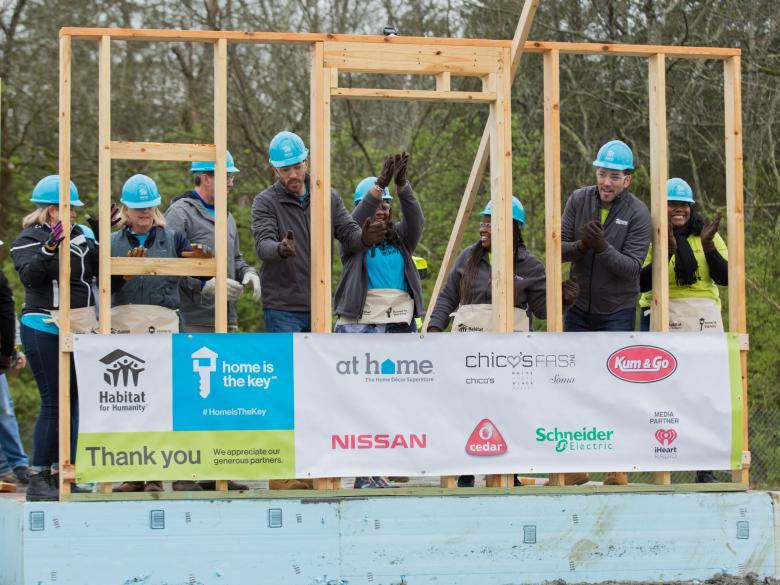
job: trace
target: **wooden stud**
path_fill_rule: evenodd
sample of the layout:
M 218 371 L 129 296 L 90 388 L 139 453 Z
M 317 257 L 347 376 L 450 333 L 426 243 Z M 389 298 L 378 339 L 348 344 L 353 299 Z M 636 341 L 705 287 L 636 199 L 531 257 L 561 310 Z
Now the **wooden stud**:
M 336 88 L 331 90 L 331 97 L 338 99 L 373 100 L 390 100 L 424 102 L 469 103 L 492 103 L 497 98 L 494 92 L 460 92 L 420 90 L 392 89 L 357 88 Z
M 728 290 L 729 300 L 729 331 L 745 334 L 747 332 L 746 311 L 746 302 L 744 216 L 743 170 L 741 76 L 741 62 L 739 56 L 733 56 L 724 62 L 724 88 L 726 171 L 727 228 L 729 284 Z M 747 350 L 740 352 L 743 418 L 742 422 L 743 442 L 743 451 L 749 452 L 748 429 Z M 746 466 L 741 469 L 732 471 L 732 481 L 739 483 L 749 484 L 749 468 Z
M 135 258 L 117 257 L 111 259 L 110 275 L 159 275 L 182 276 L 216 276 L 216 259 L 164 258 Z
M 0 492 L 5 493 L 12 493 L 16 492 L 17 487 L 15 483 L 4 482 L 0 481 Z
M 111 39 L 107 35 L 100 39 L 99 60 L 98 99 L 99 103 L 98 116 L 99 147 L 98 170 L 98 195 L 99 241 L 109 243 L 111 239 L 110 209 L 111 203 L 111 79 Z M 111 244 L 99 247 L 99 304 L 100 308 L 99 323 L 99 333 L 104 334 L 111 334 Z
M 668 277 L 668 219 L 666 197 L 666 184 L 668 176 L 668 158 L 667 145 L 665 59 L 664 54 L 657 54 L 649 58 L 648 71 L 651 185 L 651 211 L 653 230 L 653 257 L 652 330 L 657 331 L 669 331 Z M 671 473 L 666 471 L 652 473 L 653 484 L 666 485 L 671 484 Z
M 330 105 L 329 92 L 331 73 L 330 69 L 326 68 L 323 61 L 324 49 L 323 44 L 317 42 L 312 49 L 311 78 L 311 122 L 310 159 L 311 187 L 311 315 L 313 332 L 323 333 L 331 331 L 331 244 L 331 238 L 330 131 Z
M 216 262 L 215 313 L 215 332 L 222 333 L 227 332 L 228 321 L 227 276 L 228 263 L 227 252 L 227 167 L 226 163 L 227 141 L 227 40 L 221 39 L 214 44 L 214 131 L 215 157 L 215 258 Z
M 436 92 L 451 92 L 451 72 L 447 71 L 436 75 Z
M 201 161 L 216 161 L 216 146 L 212 144 L 192 144 L 124 141 L 111 141 L 109 147 L 112 160 L 144 160 L 167 161 L 182 161 L 186 162 Z
M 457 486 L 457 480 L 456 476 L 440 476 L 440 487 L 447 489 L 455 489 Z
M 70 36 L 61 36 L 60 43 L 59 124 L 59 169 L 60 183 L 59 204 L 60 216 L 64 230 L 64 238 L 59 247 L 59 281 L 60 339 L 70 334 L 70 272 L 71 268 L 70 255 L 70 233 L 71 229 L 69 184 L 71 175 L 71 72 L 72 51 Z M 59 465 L 70 465 L 71 461 L 70 376 L 71 354 L 63 350 L 61 344 L 58 361 L 59 443 Z M 70 494 L 70 483 L 60 473 L 59 484 L 61 495 Z
M 561 168 L 560 145 L 560 90 L 559 81 L 560 55 L 556 49 L 545 53 L 543 57 L 544 77 L 545 195 L 546 291 L 547 332 L 563 332 L 562 283 L 561 220 Z

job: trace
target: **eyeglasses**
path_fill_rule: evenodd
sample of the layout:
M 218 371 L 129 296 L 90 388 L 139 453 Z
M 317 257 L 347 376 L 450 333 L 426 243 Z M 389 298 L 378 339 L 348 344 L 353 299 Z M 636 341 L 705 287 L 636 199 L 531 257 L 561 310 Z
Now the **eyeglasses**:
M 479 224 L 480 229 L 491 229 L 491 222 L 487 222 L 481 221 Z

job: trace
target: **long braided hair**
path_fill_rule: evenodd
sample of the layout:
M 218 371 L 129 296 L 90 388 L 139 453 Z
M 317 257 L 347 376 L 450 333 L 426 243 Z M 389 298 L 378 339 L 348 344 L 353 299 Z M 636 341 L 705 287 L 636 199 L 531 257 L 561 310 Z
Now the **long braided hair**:
M 473 297 L 473 284 L 479 269 L 482 258 L 490 251 L 485 248 L 477 240 L 477 244 L 474 246 L 465 266 L 460 284 L 460 304 L 471 304 Z M 517 221 L 513 221 L 513 262 L 517 260 L 520 247 L 524 245 L 521 224 Z M 488 294 L 492 297 L 492 289 Z

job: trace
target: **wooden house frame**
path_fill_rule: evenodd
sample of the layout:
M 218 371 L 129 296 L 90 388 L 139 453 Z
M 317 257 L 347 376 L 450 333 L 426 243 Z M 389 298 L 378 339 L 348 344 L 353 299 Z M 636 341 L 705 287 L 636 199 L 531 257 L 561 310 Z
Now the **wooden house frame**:
M 60 213 L 66 233 L 61 250 L 69 250 L 70 205 L 67 187 L 71 173 L 71 62 L 73 41 L 84 40 L 99 42 L 99 144 L 98 177 L 100 241 L 110 242 L 111 160 L 215 161 L 216 258 L 212 259 L 111 258 L 109 246 L 100 247 L 100 334 L 110 334 L 110 275 L 208 275 L 216 277 L 216 332 L 227 331 L 227 194 L 226 175 L 227 125 L 227 43 L 291 43 L 311 46 L 311 135 L 310 139 L 312 331 L 329 333 L 331 320 L 331 246 L 326 244 L 330 239 L 330 108 L 332 99 L 414 100 L 487 104 L 491 110 L 435 286 L 425 324 L 458 249 L 485 170 L 490 162 L 493 240 L 500 244 L 493 247 L 493 315 L 495 331 L 511 332 L 513 315 L 511 236 L 512 156 L 511 125 L 511 85 L 524 52 L 543 53 L 544 73 L 545 210 L 547 290 L 561 289 L 561 197 L 559 59 L 561 54 L 634 56 L 648 59 L 653 243 L 658 255 L 665 257 L 667 249 L 666 203 L 667 155 L 665 77 L 665 58 L 716 59 L 724 61 L 724 79 L 729 267 L 729 329 L 746 334 L 740 76 L 740 53 L 738 49 L 544 42 L 526 41 L 539 0 L 526 0 L 513 41 L 338 35 L 311 33 L 267 33 L 89 28 L 62 28 L 60 34 L 59 173 L 61 177 Z M 202 42 L 214 45 L 214 140 L 212 144 L 178 144 L 116 141 L 111 138 L 111 42 Z M 60 290 L 61 318 L 59 370 L 61 494 L 68 494 L 76 472 L 69 453 L 70 422 L 69 411 L 70 360 L 74 342 L 70 330 L 70 290 L 65 286 Z M 435 75 L 436 90 L 339 88 L 338 72 Z M 655 263 L 654 268 L 653 326 L 660 331 L 668 329 L 668 275 L 665 264 Z M 562 331 L 561 295 L 547 294 L 547 330 Z M 452 76 L 481 77 L 482 91 L 452 91 Z M 748 480 L 749 453 L 745 452 L 742 469 L 734 472 L 734 481 L 745 485 Z M 60 282 L 69 282 L 70 255 L 60 254 Z M 511 487 L 511 476 L 489 476 L 489 487 Z M 744 334 L 742 357 L 743 399 L 746 405 L 746 338 Z M 654 473 L 656 484 L 670 484 L 669 472 Z M 317 488 L 335 488 L 332 479 L 317 480 Z M 455 487 L 454 477 L 442 478 L 442 487 Z M 563 485 L 563 474 L 553 475 L 551 485 Z M 747 450 L 747 411 L 745 407 L 744 443 Z M 217 490 L 227 490 L 227 481 L 217 481 Z M 101 492 L 110 492 L 112 484 L 101 484 Z

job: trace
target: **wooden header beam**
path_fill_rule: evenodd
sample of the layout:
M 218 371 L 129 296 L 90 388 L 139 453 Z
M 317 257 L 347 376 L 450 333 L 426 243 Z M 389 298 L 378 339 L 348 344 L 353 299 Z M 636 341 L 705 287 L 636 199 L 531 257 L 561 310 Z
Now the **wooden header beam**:
M 402 45 L 436 45 L 474 47 L 512 48 L 512 55 L 518 54 L 519 44 L 508 40 L 466 39 L 431 37 L 420 37 L 302 33 L 221 31 L 64 27 L 59 30 L 60 37 L 68 36 L 76 40 L 88 40 L 97 41 L 105 35 L 116 41 L 211 42 L 222 39 L 236 43 L 281 44 L 312 44 L 319 42 L 391 44 Z M 587 55 L 606 54 L 639 57 L 649 57 L 655 54 L 663 54 L 674 58 L 707 59 L 726 59 L 741 55 L 741 50 L 737 48 L 697 47 L 690 46 L 618 44 L 602 43 L 579 43 L 527 41 L 527 29 L 523 41 L 523 52 L 540 53 L 555 49 L 561 54 L 574 54 Z M 539 0 L 534 0 L 534 12 Z M 513 63 L 513 72 L 517 69 Z

